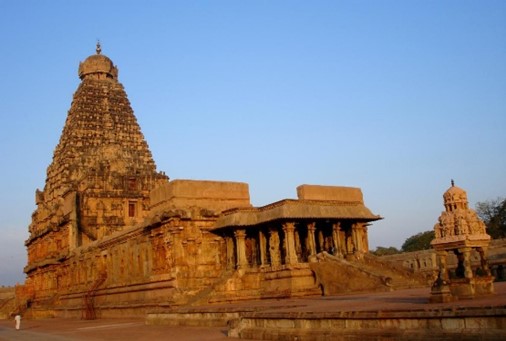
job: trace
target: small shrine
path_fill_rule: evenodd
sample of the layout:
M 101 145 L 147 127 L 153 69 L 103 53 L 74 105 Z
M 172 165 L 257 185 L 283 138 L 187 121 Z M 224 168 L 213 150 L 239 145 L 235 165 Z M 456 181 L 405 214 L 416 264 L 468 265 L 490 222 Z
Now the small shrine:
M 457 299 L 471 298 L 482 295 L 493 294 L 494 290 L 493 284 L 494 278 L 491 274 L 487 259 L 487 251 L 491 238 L 486 232 L 486 225 L 481 221 L 476 212 L 468 207 L 467 192 L 456 186 L 452 179 L 451 186 L 443 195 L 445 211 L 441 213 L 437 223 L 434 227 L 435 239 L 430 243 L 436 252 L 439 270 L 438 276 L 431 289 L 431 302 L 446 302 Z M 456 256 L 458 261 L 456 269 L 448 269 L 447 260 L 452 253 Z M 479 265 L 474 265 L 471 258 L 479 258 Z

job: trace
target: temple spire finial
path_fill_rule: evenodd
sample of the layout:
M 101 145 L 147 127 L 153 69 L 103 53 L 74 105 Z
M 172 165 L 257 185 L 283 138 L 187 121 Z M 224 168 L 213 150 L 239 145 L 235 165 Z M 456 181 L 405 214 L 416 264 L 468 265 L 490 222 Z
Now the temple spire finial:
M 451 179 L 451 186 L 454 187 L 454 181 L 455 180 Z
M 100 41 L 101 40 L 97 39 L 96 49 L 96 53 L 99 54 L 101 54 L 101 46 Z

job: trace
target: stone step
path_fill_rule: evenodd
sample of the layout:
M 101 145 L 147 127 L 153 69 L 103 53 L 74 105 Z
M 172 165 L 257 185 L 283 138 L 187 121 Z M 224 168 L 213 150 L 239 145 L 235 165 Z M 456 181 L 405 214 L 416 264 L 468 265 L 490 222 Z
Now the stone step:
M 443 310 L 393 311 L 362 311 L 309 313 L 268 313 L 261 312 L 243 313 L 239 319 L 232 321 L 229 325 L 228 336 L 243 339 L 268 340 L 288 340 L 309 341 L 332 340 L 400 340 L 404 341 L 439 340 L 455 340 L 464 341 L 479 340 L 494 341 L 506 338 L 506 331 L 503 327 L 506 322 L 506 308 L 502 307 L 488 310 L 480 309 Z
M 146 324 L 153 325 L 187 326 L 214 327 L 226 327 L 229 321 L 236 319 L 240 317 L 240 312 L 201 311 L 203 312 L 171 312 L 149 313 L 146 316 Z

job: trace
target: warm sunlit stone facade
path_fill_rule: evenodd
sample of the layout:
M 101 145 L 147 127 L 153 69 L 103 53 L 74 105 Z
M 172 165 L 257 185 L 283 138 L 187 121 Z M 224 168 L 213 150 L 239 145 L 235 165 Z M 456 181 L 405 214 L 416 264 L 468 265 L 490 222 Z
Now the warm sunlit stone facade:
M 494 292 L 493 284 L 494 278 L 491 273 L 487 258 L 487 253 L 491 238 L 486 232 L 486 226 L 479 218 L 475 211 L 468 207 L 467 193 L 462 189 L 456 186 L 452 179 L 452 185 L 443 195 L 445 211 L 441 213 L 437 223 L 434 227 L 435 237 L 431 244 L 436 252 L 438 263 L 438 276 L 432 287 L 431 298 L 432 302 L 443 302 L 461 298 L 471 298 L 478 295 L 490 294 Z M 448 264 L 449 253 L 455 254 L 457 261 L 457 265 L 454 271 L 450 271 Z M 472 259 L 473 253 L 479 256 L 481 266 L 473 269 Z
M 36 192 L 36 207 L 29 229 L 30 235 L 26 243 L 28 258 L 26 284 L 17 290 L 20 306 L 35 316 L 80 316 L 91 319 L 97 316 L 139 315 L 150 309 L 199 302 L 210 302 L 320 294 L 326 289 L 324 268 L 311 268 L 311 262 L 322 264 L 331 257 L 338 266 L 345 266 L 347 261 L 361 260 L 368 251 L 367 225 L 381 217 L 373 214 L 364 204 L 361 190 L 357 188 L 301 185 L 297 190 L 298 199 L 287 199 L 259 208 L 251 207 L 248 185 L 244 183 L 169 179 L 163 172 L 158 172 L 122 85 L 118 81 L 118 69 L 97 45 L 97 52 L 79 65 L 80 84 L 74 96 L 61 137 L 48 170 L 44 190 Z M 370 272 L 364 278 L 376 278 L 379 284 L 371 282 L 374 287 L 386 285 L 383 277 Z

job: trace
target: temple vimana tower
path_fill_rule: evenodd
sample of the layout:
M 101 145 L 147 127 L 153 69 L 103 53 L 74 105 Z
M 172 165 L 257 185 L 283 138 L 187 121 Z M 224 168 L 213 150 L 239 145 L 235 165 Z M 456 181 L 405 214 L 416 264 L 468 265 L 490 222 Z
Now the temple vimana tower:
M 24 270 L 27 276 L 26 283 L 18 289 L 19 307 L 33 316 L 83 317 L 140 315 L 150 310 L 195 303 L 203 304 L 227 301 L 329 294 L 362 290 L 387 290 L 419 284 L 424 282 L 406 270 L 390 267 L 368 254 L 367 226 L 381 217 L 372 213 L 365 205 L 360 188 L 310 185 L 297 186 L 297 199 L 286 199 L 261 207 L 253 207 L 250 202 L 248 185 L 244 183 L 189 180 L 171 180 L 157 168 L 118 76 L 118 69 L 97 44 L 97 51 L 79 64 L 78 74 L 81 81 L 74 95 L 61 136 L 48 169 L 44 189 L 35 191 L 36 209 L 32 216 L 27 242 L 28 263 Z

